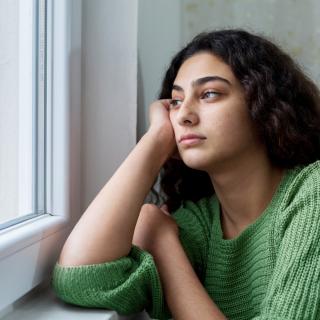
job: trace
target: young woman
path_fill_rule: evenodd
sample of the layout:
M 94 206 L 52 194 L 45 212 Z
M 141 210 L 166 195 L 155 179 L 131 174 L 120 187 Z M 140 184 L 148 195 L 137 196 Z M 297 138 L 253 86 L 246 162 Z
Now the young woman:
M 150 105 L 150 128 L 89 206 L 67 239 L 53 273 L 53 287 L 59 297 L 67 302 L 83 306 L 113 309 L 122 314 L 131 314 L 146 309 L 152 318 L 161 319 L 256 319 L 320 319 L 320 97 L 318 89 L 299 69 L 291 58 L 268 40 L 242 30 L 222 30 L 198 35 L 174 57 L 164 79 L 159 100 Z M 161 169 L 161 190 L 166 198 L 164 204 L 142 204 Z

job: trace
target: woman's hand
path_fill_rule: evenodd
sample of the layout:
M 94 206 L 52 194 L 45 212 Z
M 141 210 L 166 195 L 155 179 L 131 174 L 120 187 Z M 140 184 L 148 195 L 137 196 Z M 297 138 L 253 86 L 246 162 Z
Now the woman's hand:
M 178 238 L 179 234 L 178 227 L 174 219 L 172 218 L 167 210 L 167 207 L 164 205 L 159 208 L 153 204 L 144 204 L 141 209 L 137 223 L 135 229 L 132 243 L 142 249 L 147 251 L 152 254 L 156 253 L 157 248 L 159 248 L 161 243 L 169 237 L 174 236 Z
M 150 125 L 148 131 L 149 134 L 154 134 L 155 137 L 160 140 L 161 147 L 167 150 L 169 159 L 171 157 L 177 159 L 181 159 L 177 148 L 174 131 L 169 116 L 171 99 L 162 99 L 153 102 L 149 108 L 149 113 Z
M 149 109 L 149 119 L 150 123 L 149 130 L 167 129 L 166 130 L 167 135 L 168 133 L 168 138 L 173 138 L 174 134 L 169 115 L 170 109 L 170 105 L 171 99 L 161 99 L 155 101 L 150 104 Z

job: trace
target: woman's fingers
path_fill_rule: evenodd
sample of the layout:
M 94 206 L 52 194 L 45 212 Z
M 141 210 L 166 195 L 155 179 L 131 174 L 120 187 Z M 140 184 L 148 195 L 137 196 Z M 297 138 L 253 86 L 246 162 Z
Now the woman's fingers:
M 168 206 L 165 204 L 160 207 L 160 208 L 166 215 L 170 215 L 169 211 L 168 210 Z
M 165 106 L 168 111 L 169 111 L 170 107 L 170 104 L 172 100 L 170 99 L 163 99 L 159 100 L 161 101 L 164 106 Z

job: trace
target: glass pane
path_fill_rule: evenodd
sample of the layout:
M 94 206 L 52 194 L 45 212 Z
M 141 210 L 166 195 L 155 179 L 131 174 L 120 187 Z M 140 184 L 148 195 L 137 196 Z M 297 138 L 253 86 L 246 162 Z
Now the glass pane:
M 45 199 L 45 146 L 46 86 L 46 0 L 0 0 L 0 137 L 1 141 L 0 146 L 0 230 L 34 217 L 46 212 Z

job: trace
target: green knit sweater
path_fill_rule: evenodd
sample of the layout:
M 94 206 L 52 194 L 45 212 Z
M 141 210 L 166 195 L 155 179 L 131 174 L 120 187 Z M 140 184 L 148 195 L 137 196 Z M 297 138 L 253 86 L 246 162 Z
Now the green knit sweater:
M 320 319 L 320 160 L 306 166 L 287 170 L 269 204 L 262 214 L 238 236 L 232 239 L 223 239 L 221 226 L 219 201 L 215 195 L 202 199 L 197 202 L 185 201 L 173 215 L 179 226 L 180 240 L 198 276 L 206 290 L 228 319 L 259 320 Z M 87 307 L 103 308 L 115 310 L 121 314 L 132 314 L 146 309 L 150 316 L 157 319 L 167 319 L 171 316 L 164 297 L 157 269 L 151 254 L 133 245 L 129 255 L 112 262 L 72 267 L 62 266 L 56 263 L 52 276 L 52 285 L 58 297 L 69 303 Z

